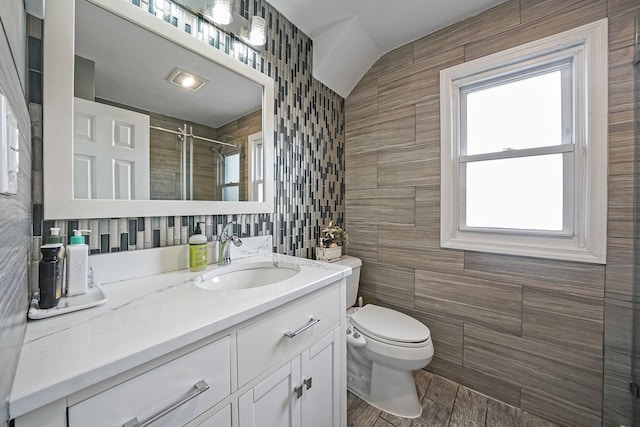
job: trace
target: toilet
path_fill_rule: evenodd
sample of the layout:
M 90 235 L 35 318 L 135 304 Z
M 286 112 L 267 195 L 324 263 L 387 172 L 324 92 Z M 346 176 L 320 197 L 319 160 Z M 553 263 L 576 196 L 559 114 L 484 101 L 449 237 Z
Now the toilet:
M 347 389 L 373 406 L 397 416 L 409 418 L 415 418 L 421 415 L 422 410 L 416 389 L 412 371 L 421 369 L 430 363 L 434 353 L 429 329 L 419 321 L 403 313 L 371 304 L 361 307 L 355 306 L 356 302 L 362 263 L 360 259 L 344 255 L 337 263 L 351 267 L 353 272 L 347 279 L 347 315 L 348 325 L 346 333 L 347 349 Z

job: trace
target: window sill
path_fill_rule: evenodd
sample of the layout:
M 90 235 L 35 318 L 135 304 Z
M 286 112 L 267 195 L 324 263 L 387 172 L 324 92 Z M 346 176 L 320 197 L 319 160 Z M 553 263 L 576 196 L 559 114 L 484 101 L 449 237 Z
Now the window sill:
M 600 264 L 606 264 L 606 247 L 600 252 L 591 247 L 588 242 L 581 242 L 574 237 L 561 237 L 535 236 L 527 235 L 525 240 L 521 235 L 500 235 L 475 232 L 457 231 L 454 236 L 441 236 L 441 247 L 443 248 L 511 255 L 589 263 Z

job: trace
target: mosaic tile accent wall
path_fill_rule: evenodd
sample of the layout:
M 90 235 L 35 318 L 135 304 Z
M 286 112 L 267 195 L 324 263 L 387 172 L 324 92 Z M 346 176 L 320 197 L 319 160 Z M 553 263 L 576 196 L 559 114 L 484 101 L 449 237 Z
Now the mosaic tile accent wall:
M 342 225 L 344 220 L 344 99 L 312 77 L 312 41 L 265 1 L 240 1 L 237 5 L 245 18 L 257 13 L 267 20 L 267 42 L 262 51 L 239 55 L 226 44 L 232 36 L 216 35 L 218 41 L 211 44 L 273 78 L 276 83 L 275 112 L 275 214 L 192 216 L 43 221 L 42 188 L 42 155 L 34 159 L 33 206 L 33 253 L 48 235 L 50 227 L 59 226 L 65 235 L 76 228 L 92 230 L 87 239 L 92 254 L 186 244 L 197 222 L 206 222 L 206 235 L 210 239 L 220 226 L 230 220 L 237 220 L 235 232 L 242 236 L 273 234 L 275 252 L 310 258 L 319 238 L 321 226 L 331 219 Z M 31 70 L 34 75 L 32 92 L 37 95 L 41 90 L 41 70 Z M 136 5 L 149 8 L 152 3 L 156 12 L 163 1 L 132 1 Z M 32 117 L 32 124 L 36 129 L 41 128 L 41 107 Z M 169 17 L 168 26 L 187 22 L 187 18 Z M 184 25 L 184 29 L 193 31 L 193 26 L 198 27 L 198 17 L 194 24 Z M 40 154 L 43 141 L 35 139 L 34 143 Z M 159 13 L 166 22 L 165 12 Z M 30 43 L 38 41 L 30 36 Z

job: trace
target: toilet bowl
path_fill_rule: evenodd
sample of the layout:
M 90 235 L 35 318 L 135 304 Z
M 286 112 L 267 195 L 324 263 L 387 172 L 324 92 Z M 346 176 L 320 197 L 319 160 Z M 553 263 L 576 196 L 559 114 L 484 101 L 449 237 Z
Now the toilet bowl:
M 420 416 L 422 410 L 417 393 L 412 371 L 422 369 L 431 361 L 434 351 L 429 329 L 419 321 L 403 313 L 383 307 L 368 304 L 363 307 L 351 307 L 356 303 L 360 272 L 361 261 L 355 257 L 345 256 L 338 263 L 350 266 L 354 272 L 347 279 L 347 308 L 348 327 L 346 332 L 347 350 L 347 389 L 375 407 L 397 416 L 412 418 Z

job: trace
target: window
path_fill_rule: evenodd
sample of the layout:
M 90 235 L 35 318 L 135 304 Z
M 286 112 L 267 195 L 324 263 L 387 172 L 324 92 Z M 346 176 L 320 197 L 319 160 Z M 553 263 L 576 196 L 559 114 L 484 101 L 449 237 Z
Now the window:
M 222 201 L 239 201 L 240 163 L 240 155 L 238 152 L 237 154 L 227 155 L 224 160 L 224 184 L 222 190 Z
M 468 229 L 538 230 L 554 234 L 571 232 L 573 225 L 573 200 L 574 130 L 572 124 L 572 59 L 566 59 L 557 64 L 549 64 L 533 71 L 527 70 L 516 72 L 481 85 L 472 85 L 461 89 L 461 127 L 459 171 L 462 182 L 461 192 L 460 228 Z
M 606 259 L 607 77 L 607 34 L 606 19 L 570 31 L 441 71 L 441 247 L 600 263 Z

